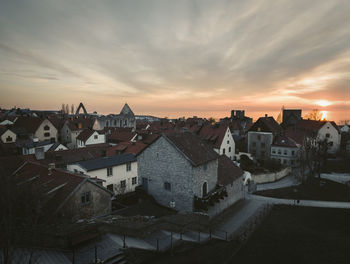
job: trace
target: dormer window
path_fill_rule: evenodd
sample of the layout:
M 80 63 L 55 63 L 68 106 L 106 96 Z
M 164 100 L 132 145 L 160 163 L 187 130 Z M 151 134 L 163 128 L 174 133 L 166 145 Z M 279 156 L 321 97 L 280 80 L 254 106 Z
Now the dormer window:
M 46 131 L 51 129 L 50 128 L 48 125 L 45 125 L 44 127 L 44 131 L 45 129 Z
M 13 140 L 11 136 L 9 136 L 6 138 L 6 142 L 12 142 Z

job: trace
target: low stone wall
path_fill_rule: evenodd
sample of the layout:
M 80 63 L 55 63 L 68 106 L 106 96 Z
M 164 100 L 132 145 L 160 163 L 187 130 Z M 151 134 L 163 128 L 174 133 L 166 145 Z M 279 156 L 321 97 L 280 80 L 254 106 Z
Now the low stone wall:
M 229 184 L 226 187 L 226 192 L 227 190 L 228 197 L 226 197 L 218 203 L 217 203 L 213 206 L 209 207 L 208 212 L 207 212 L 209 217 L 211 218 L 215 216 L 223 211 L 227 208 L 229 207 L 239 200 L 243 198 L 244 193 L 243 192 L 243 186 L 241 178 L 240 178 L 236 180 L 231 184 L 233 185 Z
M 291 173 L 291 167 L 288 167 L 280 171 L 271 173 L 263 174 L 252 174 L 252 179 L 254 182 L 255 183 L 261 184 L 262 183 L 268 183 L 277 181 L 283 178 L 289 174 Z

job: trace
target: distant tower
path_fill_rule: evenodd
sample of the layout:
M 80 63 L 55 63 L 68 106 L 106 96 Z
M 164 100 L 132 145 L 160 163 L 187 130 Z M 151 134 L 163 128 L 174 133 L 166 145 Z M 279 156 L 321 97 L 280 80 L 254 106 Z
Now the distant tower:
M 74 114 L 79 115 L 79 112 L 82 107 L 84 114 L 85 115 L 87 115 L 88 114 L 82 102 L 80 102 L 80 103 L 77 109 L 76 108 L 76 113 Z

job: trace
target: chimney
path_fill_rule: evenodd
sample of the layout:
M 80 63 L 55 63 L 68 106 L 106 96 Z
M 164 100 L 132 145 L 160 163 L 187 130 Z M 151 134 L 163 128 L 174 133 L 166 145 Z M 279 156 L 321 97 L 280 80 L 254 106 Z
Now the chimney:
M 42 148 L 35 148 L 35 156 L 36 160 L 42 160 L 46 157 L 45 156 L 44 148 L 40 147 Z
M 268 114 L 265 114 L 265 117 L 268 117 Z
M 55 167 L 55 163 L 49 163 L 48 166 L 48 175 L 52 175 L 52 169 L 56 168 Z

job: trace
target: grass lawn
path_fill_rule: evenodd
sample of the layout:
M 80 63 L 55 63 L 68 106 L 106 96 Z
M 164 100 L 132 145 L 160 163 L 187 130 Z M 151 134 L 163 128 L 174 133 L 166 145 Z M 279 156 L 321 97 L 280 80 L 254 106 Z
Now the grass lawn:
M 297 186 L 294 186 L 283 188 L 259 191 L 254 194 L 278 198 L 306 200 L 312 200 L 335 201 L 339 201 L 350 202 L 350 187 L 343 184 L 337 183 L 326 179 L 322 179 L 323 185 L 320 185 L 318 178 L 309 183 Z
M 230 263 L 270 263 L 308 263 L 350 263 L 350 210 L 340 209 L 310 208 L 305 207 L 275 206 L 271 214 L 262 224 L 245 245 L 231 261 Z

